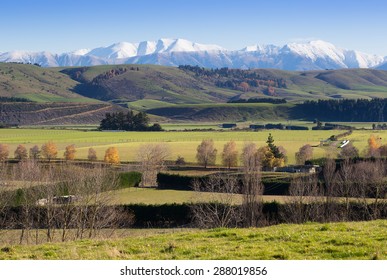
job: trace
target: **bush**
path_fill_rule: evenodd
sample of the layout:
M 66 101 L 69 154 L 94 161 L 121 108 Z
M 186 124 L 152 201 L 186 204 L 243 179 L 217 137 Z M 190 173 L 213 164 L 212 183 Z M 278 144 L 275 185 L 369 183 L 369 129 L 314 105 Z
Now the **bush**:
M 141 181 L 142 175 L 140 172 L 133 171 L 131 172 L 124 172 L 119 174 L 119 178 L 120 182 L 119 184 L 121 188 L 127 188 L 134 187 L 138 187 Z
M 186 176 L 178 175 L 174 174 L 158 173 L 157 176 L 157 180 L 158 188 L 160 189 L 164 189 L 185 190 L 192 190 L 192 185 L 195 179 L 200 179 L 204 177 Z
M 207 176 L 183 176 L 175 174 L 171 174 L 159 173 L 157 176 L 158 188 L 161 189 L 186 190 L 193 190 L 192 186 L 195 179 L 204 182 L 207 178 Z M 290 179 L 282 178 L 263 178 L 262 182 L 264 186 L 264 195 L 285 195 L 288 193 L 288 189 L 290 185 Z M 241 187 L 242 185 L 242 174 L 237 176 L 241 176 L 238 180 Z M 236 192 L 240 192 L 241 188 L 240 189 Z

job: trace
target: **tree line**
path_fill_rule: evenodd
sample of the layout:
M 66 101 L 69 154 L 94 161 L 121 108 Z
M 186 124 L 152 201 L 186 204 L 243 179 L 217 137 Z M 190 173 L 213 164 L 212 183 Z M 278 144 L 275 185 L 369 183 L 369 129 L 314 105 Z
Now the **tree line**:
M 295 106 L 294 111 L 300 117 L 304 117 L 310 119 L 317 119 L 325 121 L 342 121 L 355 122 L 353 121 L 367 122 L 374 121 L 372 122 L 384 121 L 387 117 L 387 99 L 375 98 L 370 100 L 366 99 L 340 99 L 320 100 L 316 101 L 310 100 Z
M 230 69 L 226 67 L 222 68 L 208 69 L 202 67 L 196 66 L 184 65 L 180 65 L 179 69 L 192 72 L 197 76 L 210 81 L 214 83 L 217 87 L 226 88 L 243 91 L 254 91 L 261 87 L 266 87 L 263 92 L 268 95 L 274 95 L 274 88 L 287 88 L 286 80 L 282 78 L 261 75 L 257 71 L 253 70 Z
M 149 124 L 149 119 L 148 115 L 144 112 L 140 112 L 136 114 L 132 111 L 125 114 L 122 112 L 110 113 L 106 113 L 105 118 L 101 120 L 99 130 L 113 130 L 136 131 L 162 131 L 162 127 L 156 123 L 151 126 Z
M 230 100 L 226 103 L 262 103 L 279 104 L 283 104 L 287 103 L 286 99 L 282 99 L 266 98 L 250 98 L 248 99 L 244 99 Z

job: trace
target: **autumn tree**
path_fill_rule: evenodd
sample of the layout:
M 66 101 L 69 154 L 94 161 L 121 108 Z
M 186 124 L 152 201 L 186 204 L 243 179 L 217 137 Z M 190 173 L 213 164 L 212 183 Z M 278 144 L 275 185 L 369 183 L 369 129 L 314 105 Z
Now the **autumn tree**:
M 296 163 L 299 164 L 305 164 L 305 161 L 311 160 L 313 156 L 313 149 L 310 144 L 303 145 L 305 146 L 300 147 L 299 151 L 295 153 Z
M 96 161 L 97 159 L 97 154 L 95 149 L 91 147 L 88 150 L 88 160 L 91 161 Z
M 379 156 L 379 148 L 381 145 L 381 139 L 380 137 L 373 134 L 372 134 L 368 140 L 368 148 L 367 155 L 371 157 L 375 157 Z
M 31 147 L 29 151 L 29 158 L 31 159 L 35 159 L 35 160 L 39 158 L 41 153 L 41 152 L 38 146 L 36 145 L 32 147 Z
M 42 145 L 41 152 L 42 156 L 50 161 L 56 158 L 58 153 L 57 146 L 51 141 L 48 142 Z
M 267 146 L 259 148 L 258 151 L 258 156 L 261 162 L 263 168 L 267 169 L 271 169 L 275 167 L 280 167 L 284 165 L 285 161 L 285 157 L 283 153 L 282 154 L 280 150 L 274 143 L 274 139 L 270 132 L 268 138 L 266 142 Z
M 249 91 L 250 86 L 249 85 L 247 82 L 241 82 L 239 85 L 239 86 L 242 90 L 242 91 L 246 92 Z
M 9 154 L 9 150 L 8 145 L 4 144 L 0 144 L 0 161 L 4 161 L 8 158 Z
M 75 146 L 74 144 L 70 145 L 69 145 L 65 147 L 65 149 L 64 156 L 65 160 L 74 160 L 75 158 L 76 151 Z
M 197 151 L 196 158 L 199 164 L 203 165 L 205 169 L 209 165 L 214 165 L 216 160 L 217 150 L 214 146 L 214 143 L 212 139 L 206 139 L 208 140 L 203 140 L 199 146 L 197 147 Z
M 22 160 L 27 159 L 28 155 L 28 153 L 26 147 L 23 145 L 18 145 L 15 151 L 14 152 L 14 158 L 20 160 Z
M 237 166 L 238 158 L 238 153 L 235 141 L 231 141 L 227 143 L 224 146 L 222 154 L 222 159 L 223 165 L 227 166 L 229 170 L 232 167 Z
M 112 164 L 116 164 L 120 163 L 120 159 L 118 151 L 116 147 L 110 147 L 105 151 L 104 162 Z

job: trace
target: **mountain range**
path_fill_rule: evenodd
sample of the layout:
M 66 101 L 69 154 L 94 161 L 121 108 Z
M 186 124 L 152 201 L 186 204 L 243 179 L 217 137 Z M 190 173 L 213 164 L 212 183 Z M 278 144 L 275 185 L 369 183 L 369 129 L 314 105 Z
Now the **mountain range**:
M 379 55 L 367 54 L 359 51 L 340 48 L 328 42 L 316 40 L 305 43 L 290 43 L 282 46 L 270 45 L 258 45 L 248 46 L 240 50 L 228 50 L 220 46 L 196 43 L 183 39 L 160 39 L 156 41 L 145 41 L 138 43 L 121 42 L 104 47 L 99 47 L 92 49 L 83 49 L 61 54 L 56 54 L 44 51 L 40 52 L 14 51 L 0 53 L 0 62 L 14 62 L 38 64 L 45 67 L 89 66 L 113 64 L 149 64 L 169 66 L 190 65 L 208 68 L 220 68 L 224 67 L 244 69 L 259 68 L 270 68 L 286 70 L 314 70 L 356 68 L 374 68 L 387 71 L 387 58 Z

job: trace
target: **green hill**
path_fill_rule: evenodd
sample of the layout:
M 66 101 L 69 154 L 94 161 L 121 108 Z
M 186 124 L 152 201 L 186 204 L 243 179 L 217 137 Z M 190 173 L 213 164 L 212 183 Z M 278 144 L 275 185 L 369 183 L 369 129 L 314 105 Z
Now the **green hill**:
M 385 231 L 387 225 L 385 219 L 376 221 L 320 224 L 305 224 L 295 225 L 285 224 L 261 228 L 197 230 L 193 229 L 179 230 L 173 229 L 174 233 L 167 230 L 133 230 L 127 233 L 128 237 L 105 240 L 84 240 L 71 242 L 53 243 L 38 245 L 16 245 L 4 246 L 0 251 L 0 259 L 50 259 L 63 260 L 67 259 L 98 260 L 119 259 L 123 260 L 134 259 L 142 260 L 175 259 L 217 259 L 274 260 L 278 259 L 299 260 L 358 260 L 387 259 L 387 241 Z M 121 230 L 118 235 L 126 235 Z
M 11 63 L 0 63 L 0 97 L 7 98 L 17 97 L 23 100 L 44 104 L 62 102 L 78 104 L 83 103 L 107 105 L 112 103 L 124 107 L 174 119 L 219 121 L 258 120 L 266 119 L 270 120 L 291 119 L 298 118 L 289 109 L 295 104 L 305 100 L 349 98 L 353 99 L 364 98 L 387 97 L 387 71 L 370 69 L 352 69 L 298 72 L 269 69 L 253 69 L 249 70 L 231 69 L 207 69 L 189 66 L 173 67 L 150 65 L 108 65 L 89 67 L 43 68 L 37 66 Z M 228 101 L 251 98 L 263 98 L 286 99 L 288 104 L 273 105 L 269 104 L 227 104 Z M 72 122 L 77 122 L 77 117 L 66 119 Z M 80 110 L 77 114 L 87 113 L 88 109 Z M 10 123 L 5 114 L 1 120 Z M 1 103 L 11 103 L 3 99 Z M 22 114 L 17 118 L 23 118 Z
M 34 102 L 71 102 L 82 103 L 86 102 L 99 103 L 97 100 L 91 99 L 78 94 L 72 90 L 77 86 L 78 82 L 71 79 L 66 75 L 53 68 L 43 68 L 33 65 L 10 63 L 0 63 L 0 97 L 13 97 L 24 98 Z

